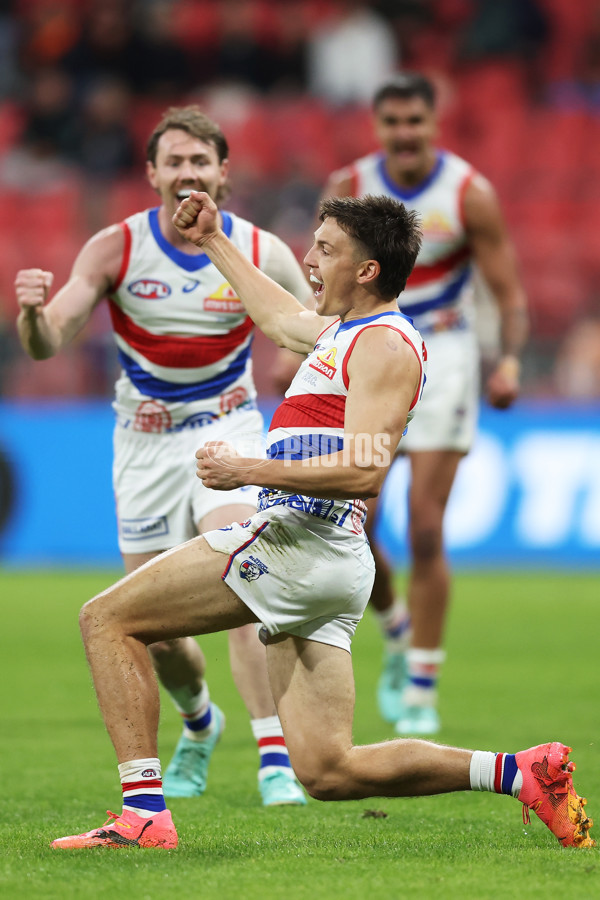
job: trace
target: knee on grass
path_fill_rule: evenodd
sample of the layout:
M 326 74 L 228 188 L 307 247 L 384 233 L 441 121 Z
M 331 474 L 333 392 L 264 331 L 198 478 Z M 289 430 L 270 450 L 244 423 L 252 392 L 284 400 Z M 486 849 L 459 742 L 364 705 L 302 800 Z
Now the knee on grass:
M 324 801 L 341 800 L 348 799 L 351 793 L 347 774 L 341 766 L 332 761 L 322 760 L 314 761 L 293 765 L 296 776 L 307 792 L 314 799 Z

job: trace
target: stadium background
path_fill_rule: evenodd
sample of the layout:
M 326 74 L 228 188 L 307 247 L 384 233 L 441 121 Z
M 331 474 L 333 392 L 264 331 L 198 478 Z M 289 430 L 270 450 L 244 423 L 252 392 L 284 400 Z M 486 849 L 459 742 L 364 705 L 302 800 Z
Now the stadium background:
M 500 415 L 484 408 L 478 445 L 463 465 L 448 515 L 448 543 L 457 564 L 597 567 L 600 547 L 600 122 L 600 3 L 595 0 L 398 0 L 380 3 L 240 0 L 98 0 L 5 0 L 0 5 L 0 560 L 7 565 L 118 565 L 110 471 L 111 457 L 111 396 L 117 368 L 106 309 L 100 309 L 77 341 L 56 359 L 34 364 L 21 350 L 13 327 L 17 312 L 12 283 L 18 267 L 39 266 L 52 270 L 60 285 L 83 241 L 97 229 L 156 201 L 143 176 L 145 137 L 170 103 L 198 102 L 222 125 L 231 145 L 233 194 L 227 206 L 285 238 L 301 258 L 309 237 L 316 200 L 329 171 L 375 148 L 367 102 L 377 81 L 398 67 L 418 68 L 432 77 L 439 89 L 443 145 L 466 157 L 495 183 L 516 244 L 532 311 L 532 337 L 525 356 L 523 398 L 514 410 Z M 397 564 L 404 562 L 404 468 L 398 464 L 386 493 L 382 532 Z M 269 373 L 275 349 L 259 334 L 255 341 L 255 374 L 267 416 L 276 402 Z M 486 359 L 493 353 L 497 332 L 482 290 L 481 341 Z

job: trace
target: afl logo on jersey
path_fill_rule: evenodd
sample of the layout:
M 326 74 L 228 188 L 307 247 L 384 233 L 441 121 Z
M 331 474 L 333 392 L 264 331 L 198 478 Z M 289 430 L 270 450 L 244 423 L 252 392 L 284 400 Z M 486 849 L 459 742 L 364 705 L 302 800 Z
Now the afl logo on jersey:
M 144 300 L 160 300 L 165 299 L 171 294 L 171 290 L 170 286 L 160 281 L 152 279 L 140 279 L 131 283 L 128 287 L 128 291 L 135 296 Z

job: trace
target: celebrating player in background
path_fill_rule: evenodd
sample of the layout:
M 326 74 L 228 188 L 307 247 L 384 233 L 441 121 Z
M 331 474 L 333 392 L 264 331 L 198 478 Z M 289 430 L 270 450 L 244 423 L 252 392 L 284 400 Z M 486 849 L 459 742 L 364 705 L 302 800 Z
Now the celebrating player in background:
M 205 254 L 180 235 L 171 221 L 178 204 L 192 190 L 204 190 L 218 202 L 228 194 L 228 146 L 221 129 L 195 106 L 169 109 L 150 136 L 147 148 L 147 178 L 162 202 L 158 208 L 142 211 L 92 237 L 78 254 L 69 280 L 46 305 L 53 274 L 36 269 L 20 271 L 15 282 L 20 311 L 18 327 L 22 345 L 34 359 L 45 359 L 59 352 L 84 327 L 96 305 L 107 296 L 123 374 L 116 384 L 114 486 L 117 505 L 119 544 L 128 574 L 160 553 L 189 539 L 195 534 L 247 519 L 256 512 L 257 489 L 249 485 L 228 494 L 207 489 L 193 475 L 193 458 L 198 446 L 210 440 L 259 441 L 263 427 L 251 371 L 252 322 L 236 294 Z M 192 636 L 178 640 L 159 640 L 149 648 L 158 674 L 184 720 L 183 733 L 165 777 L 165 793 L 177 797 L 201 795 L 205 789 L 209 759 L 224 727 L 224 714 L 211 702 L 204 674 L 206 660 Z M 232 675 L 247 708 L 260 756 L 259 785 L 264 805 L 304 804 L 306 799 L 295 779 L 268 684 L 265 651 L 251 625 L 229 632 Z M 303 272 L 289 248 L 281 240 L 224 210 L 218 214 L 224 231 L 249 260 L 302 301 L 313 297 Z
M 411 563 L 407 592 L 408 602 L 395 597 L 389 564 L 374 538 L 376 500 L 370 502 L 370 537 L 377 568 L 372 600 L 386 643 L 384 669 L 377 690 L 381 714 L 401 734 L 436 734 L 440 728 L 436 691 L 439 665 L 444 661 L 443 635 L 450 590 L 450 573 L 443 542 L 444 513 L 460 460 L 469 450 L 474 440 L 479 394 L 479 357 L 474 322 L 472 278 L 474 263 L 479 268 L 497 303 L 500 315 L 502 354 L 485 387 L 490 405 L 503 410 L 514 402 L 519 392 L 520 354 L 528 332 L 527 301 L 518 275 L 514 250 L 506 230 L 495 193 L 490 184 L 465 161 L 453 154 L 436 148 L 435 94 L 432 84 L 418 73 L 402 73 L 380 87 L 373 100 L 375 130 L 383 149 L 358 160 L 330 176 L 324 196 L 386 195 L 398 199 L 422 216 L 423 242 L 417 262 L 399 304 L 426 340 L 428 351 L 428 379 L 424 399 L 401 449 L 410 459 L 409 532 Z
M 54 840 L 54 849 L 136 846 L 173 848 L 179 839 L 163 797 L 157 746 L 159 694 L 145 647 L 155 639 L 220 630 L 255 621 L 266 644 L 270 682 L 294 766 L 310 794 L 322 801 L 431 794 L 471 789 L 513 795 L 536 813 L 564 846 L 593 847 L 583 801 L 574 791 L 568 747 L 555 741 L 514 754 L 464 750 L 412 739 L 399 739 L 366 746 L 353 746 L 354 685 L 350 650 L 352 637 L 370 596 L 375 568 L 364 531 L 366 508 L 361 498 L 377 495 L 401 437 L 421 395 L 424 379 L 424 344 L 408 319 L 398 312 L 396 300 L 416 259 L 420 241 L 417 215 L 389 197 L 335 198 L 321 204 L 321 223 L 305 262 L 316 285 L 316 311 L 310 311 L 255 268 L 218 227 L 217 208 L 206 193 L 193 193 L 179 205 L 174 220 L 181 233 L 204 250 L 238 294 L 257 325 L 278 344 L 308 354 L 271 421 L 266 460 L 238 455 L 227 442 L 212 442 L 197 450 L 198 474 L 207 487 L 231 492 L 260 479 L 259 510 L 249 521 L 206 533 L 162 555 L 86 604 L 79 620 L 101 711 L 116 752 L 123 793 L 123 810 L 99 828 Z

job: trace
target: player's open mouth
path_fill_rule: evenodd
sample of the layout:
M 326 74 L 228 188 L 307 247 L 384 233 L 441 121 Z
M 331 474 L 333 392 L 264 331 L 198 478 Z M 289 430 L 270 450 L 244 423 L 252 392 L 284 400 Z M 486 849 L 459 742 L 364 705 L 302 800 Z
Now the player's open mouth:
M 394 147 L 394 152 L 397 157 L 404 158 L 412 158 L 416 153 L 417 155 L 419 149 L 418 146 L 413 144 L 409 145 L 398 145 Z
M 324 283 L 317 278 L 312 272 L 310 275 L 310 281 L 318 286 L 314 289 L 314 296 L 318 297 L 322 294 L 325 289 Z
M 180 188 L 182 189 L 178 190 L 176 195 L 179 200 L 181 200 L 185 199 L 189 197 L 193 189 L 194 188 Z

